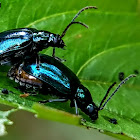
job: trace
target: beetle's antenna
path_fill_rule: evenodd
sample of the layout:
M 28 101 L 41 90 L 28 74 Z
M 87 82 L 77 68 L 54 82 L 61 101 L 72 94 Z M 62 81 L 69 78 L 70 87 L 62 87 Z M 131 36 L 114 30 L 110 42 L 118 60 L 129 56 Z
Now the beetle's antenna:
M 137 76 L 133 74 L 132 74 L 130 75 L 123 80 L 121 82 L 115 90 L 110 96 L 104 104 L 103 103 L 104 101 L 108 95 L 111 89 L 116 83 L 113 83 L 109 88 L 106 94 L 100 104 L 99 109 L 100 110 L 102 110 L 108 102 L 112 97 L 113 95 L 114 97 L 114 95 L 123 84 L 126 84 L 124 83 L 130 79 L 130 78 L 135 77 Z M 103 104 L 103 107 L 102 105 Z M 102 106 L 102 107 L 101 108 L 101 106 Z
M 75 15 L 76 16 L 72 19 L 71 23 L 72 22 L 80 15 L 80 13 L 88 9 L 94 9 L 92 8 L 97 9 L 97 7 L 95 6 L 88 6 L 83 8 Z
M 72 24 L 80 24 L 85 27 L 87 28 L 89 27 L 85 24 L 81 22 L 72 22 L 69 24 L 68 25 L 63 32 L 61 36 L 61 39 L 65 34 L 66 32 Z
M 97 9 L 97 7 L 95 6 L 89 6 L 82 8 L 74 17 L 72 20 L 67 26 L 64 30 L 61 36 L 59 37 L 62 38 L 66 33 L 66 32 L 72 24 L 76 24 L 74 23 L 80 24 L 85 27 L 87 28 L 89 27 L 85 24 L 81 22 L 74 22 L 77 17 L 78 17 L 80 13 L 87 9 L 91 9 L 92 8 Z
M 107 97 L 110 91 L 116 83 L 115 81 L 108 89 L 105 95 L 100 104 L 99 109 L 99 111 L 103 103 Z

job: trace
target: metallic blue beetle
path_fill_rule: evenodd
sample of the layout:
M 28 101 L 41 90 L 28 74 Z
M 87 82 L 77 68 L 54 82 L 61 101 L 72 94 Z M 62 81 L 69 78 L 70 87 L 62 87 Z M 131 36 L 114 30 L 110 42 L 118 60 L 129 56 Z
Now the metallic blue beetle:
M 22 69 L 19 70 L 19 66 L 13 66 L 9 72 L 8 73 L 8 77 L 9 75 L 10 79 L 14 79 L 16 82 L 20 83 L 21 86 L 25 86 L 28 88 L 36 88 L 36 87 L 44 89 L 47 93 L 47 88 L 49 89 L 50 93 L 59 97 L 61 98 L 59 99 L 53 99 L 40 102 L 42 103 L 53 102 L 55 101 L 60 102 L 64 102 L 70 100 L 71 102 L 71 107 L 75 106 L 77 116 L 78 114 L 78 107 L 94 121 L 98 118 L 98 111 L 103 109 L 106 104 L 120 87 L 123 84 L 129 79 L 132 77 L 135 77 L 135 75 L 131 75 L 122 81 L 116 89 L 107 100 L 104 104 L 104 102 L 110 90 L 115 84 L 114 82 L 109 88 L 106 94 L 102 100 L 98 108 L 93 101 L 90 93 L 88 89 L 82 85 L 78 78 L 70 69 L 60 62 L 52 57 L 45 55 L 41 55 L 40 58 L 41 62 L 40 65 L 40 69 L 36 69 L 36 63 L 35 61 L 31 59 L 24 63 L 24 66 L 22 63 Z
M 55 34 L 47 31 L 39 30 L 31 28 L 21 28 L 5 31 L 0 33 L 0 65 L 1 65 L 9 63 L 15 64 L 16 63 L 20 63 L 24 61 L 24 59 L 25 59 L 34 55 L 37 61 L 38 66 L 39 64 L 39 58 L 37 53 L 43 49 L 47 48 L 50 46 L 54 47 L 53 48 L 53 55 L 55 58 L 55 47 L 61 48 L 63 49 L 65 45 L 65 44 L 62 39 L 64 36 L 66 32 L 72 24 L 80 24 L 88 28 L 88 26 L 83 23 L 79 22 L 75 22 L 75 20 L 81 12 L 87 9 L 93 8 L 96 9 L 96 7 L 94 6 L 89 6 L 81 9 L 75 16 L 65 29 L 62 34 L 62 35 Z

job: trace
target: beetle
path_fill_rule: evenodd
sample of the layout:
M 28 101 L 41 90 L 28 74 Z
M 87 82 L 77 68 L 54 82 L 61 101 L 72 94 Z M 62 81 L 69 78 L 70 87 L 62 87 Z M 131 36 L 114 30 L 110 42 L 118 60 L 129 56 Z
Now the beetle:
M 124 72 L 120 72 L 118 76 L 118 78 L 121 82 L 123 80 L 125 76 L 123 75 L 125 75 Z
M 117 120 L 114 118 L 110 118 L 109 121 L 111 123 L 116 124 L 114 125 L 118 124 Z
M 134 72 L 137 76 L 139 73 L 139 71 L 138 70 L 134 70 Z
M 1 93 L 2 92 L 4 94 L 9 94 L 9 91 L 6 89 L 2 89 Z
M 60 97 L 59 99 L 53 99 L 42 101 L 39 103 L 56 102 L 65 102 L 69 100 L 71 101 L 71 107 L 75 107 L 76 113 L 78 116 L 78 107 L 94 121 L 98 118 L 98 112 L 104 108 L 104 107 L 111 98 L 118 90 L 124 83 L 132 77 L 133 77 L 137 76 L 133 74 L 124 79 L 110 96 L 106 101 L 106 99 L 111 89 L 116 83 L 115 81 L 111 86 L 110 86 L 100 104 L 99 107 L 93 102 L 91 95 L 88 89 L 84 86 L 81 83 L 77 76 L 67 67 L 62 63 L 52 57 L 51 57 L 47 55 L 40 55 L 41 62 L 40 65 L 40 69 L 36 69 L 36 63 L 34 60 L 30 59 L 26 62 L 23 64 L 22 69 L 18 70 L 19 66 L 13 66 L 8 73 L 8 75 L 10 79 L 14 79 L 16 82 L 20 83 L 21 86 L 25 86 L 28 88 L 35 88 L 37 87 L 46 90 L 49 88 L 51 94 Z
M 53 48 L 53 52 L 52 56 L 58 59 L 60 58 L 55 57 L 55 47 L 56 47 L 64 49 L 64 46 L 66 46 L 63 40 L 61 39 L 65 36 L 66 32 L 72 24 L 79 24 L 83 26 L 88 28 L 89 27 L 85 24 L 81 22 L 75 22 L 75 19 L 78 17 L 81 12 L 87 9 L 92 9 L 90 8 L 98 9 L 94 6 L 88 6 L 83 8 L 74 16 L 74 17 L 64 30 L 61 35 L 52 33 L 48 31 L 33 29 L 35 28 L 21 28 L 5 31 L 0 33 L 0 63 L 1 65 L 9 63 L 16 64 L 14 63 L 19 63 L 23 62 L 23 60 L 29 57 L 34 55 L 36 59 L 38 66 L 39 66 L 39 61 L 38 52 L 50 46 L 54 47 Z

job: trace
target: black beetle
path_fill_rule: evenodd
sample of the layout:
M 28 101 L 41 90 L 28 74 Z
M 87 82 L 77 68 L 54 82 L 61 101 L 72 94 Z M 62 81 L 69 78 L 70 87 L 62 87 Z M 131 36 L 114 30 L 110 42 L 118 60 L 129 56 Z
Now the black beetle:
M 79 22 L 75 22 L 75 20 L 82 11 L 92 8 L 97 9 L 95 6 L 88 6 L 83 8 L 75 15 L 75 16 L 65 29 L 61 35 L 52 33 L 47 31 L 39 30 L 31 28 L 21 28 L 5 31 L 0 33 L 0 63 L 1 65 L 9 63 L 15 64 L 16 63 L 20 63 L 25 59 L 29 57 L 34 55 L 37 61 L 38 66 L 39 64 L 39 58 L 37 53 L 43 49 L 47 48 L 50 46 L 54 47 L 53 48 L 53 55 L 55 58 L 55 47 L 61 48 L 63 49 L 65 45 L 64 41 L 62 39 L 64 36 L 66 32 L 72 24 L 80 24 L 88 28 L 88 26 L 83 23 Z M 17 59 L 18 58 L 20 59 Z
M 117 120 L 115 118 L 111 118 L 110 120 L 109 118 L 109 122 L 114 124 L 118 124 Z
M 56 99 L 41 101 L 41 103 L 53 102 L 55 101 L 60 102 L 64 102 L 70 100 L 71 102 L 71 107 L 75 107 L 77 116 L 78 114 L 78 107 L 94 121 L 98 118 L 98 111 L 103 109 L 104 107 L 111 98 L 120 87 L 123 84 L 132 77 L 135 77 L 135 75 L 131 75 L 122 81 L 116 89 L 107 100 L 104 104 L 104 102 L 108 95 L 111 89 L 116 83 L 116 82 L 111 85 L 107 91 L 106 95 L 105 95 L 100 104 L 98 108 L 93 101 L 90 93 L 88 89 L 82 85 L 78 78 L 70 69 L 60 62 L 52 57 L 45 55 L 40 55 L 40 59 L 41 61 L 40 65 L 40 69 L 36 69 L 36 63 L 35 61 L 31 59 L 24 63 L 24 66 L 22 63 L 22 69 L 18 70 L 19 69 L 18 67 L 20 66 L 13 66 L 8 73 L 8 76 L 12 79 L 13 79 L 17 82 L 19 82 L 21 86 L 26 86 L 27 88 L 34 87 L 38 87 L 47 90 L 47 88 L 51 89 L 51 94 L 58 96 L 61 99 Z
M 4 94 L 9 94 L 9 91 L 6 89 L 2 89 L 1 93 L 2 92 Z
M 134 70 L 134 73 L 138 75 L 139 73 L 139 71 L 138 70 Z
M 123 80 L 125 76 L 123 75 L 125 75 L 124 72 L 120 72 L 118 76 L 119 80 L 122 81 Z

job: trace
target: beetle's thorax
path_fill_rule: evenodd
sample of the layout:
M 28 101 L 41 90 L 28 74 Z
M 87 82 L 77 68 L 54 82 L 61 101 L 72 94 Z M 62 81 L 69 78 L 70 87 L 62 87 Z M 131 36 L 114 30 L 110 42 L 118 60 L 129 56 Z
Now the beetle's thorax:
M 80 104 L 90 104 L 88 103 L 92 102 L 92 98 L 90 93 L 88 89 L 82 85 L 79 85 L 75 94 L 75 99 L 76 97 L 77 102 L 80 102 Z
M 37 44 L 37 47 L 39 44 L 42 48 L 42 49 L 50 46 L 54 47 L 63 48 L 65 46 L 63 41 L 60 36 L 61 35 L 51 33 L 47 31 L 37 31 L 39 32 L 34 32 L 33 35 L 33 42 Z

